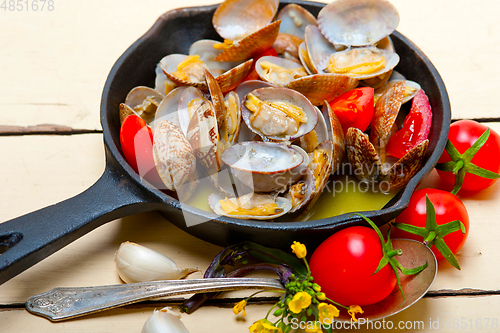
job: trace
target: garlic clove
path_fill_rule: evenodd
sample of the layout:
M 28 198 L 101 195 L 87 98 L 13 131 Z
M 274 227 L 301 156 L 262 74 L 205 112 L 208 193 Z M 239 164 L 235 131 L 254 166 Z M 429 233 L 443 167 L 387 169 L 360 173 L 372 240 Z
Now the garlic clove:
M 141 333 L 189 333 L 185 326 L 177 316 L 170 312 L 170 308 L 167 307 L 160 310 L 154 310 L 154 312 L 148 319 L 144 325 L 142 329 Z
M 152 281 L 159 280 L 172 280 L 184 278 L 184 277 L 199 270 L 190 268 L 183 269 L 179 268 L 173 260 L 159 253 L 148 248 L 132 242 L 123 242 L 120 246 L 115 255 L 115 260 L 118 274 L 124 282 L 129 283 Z

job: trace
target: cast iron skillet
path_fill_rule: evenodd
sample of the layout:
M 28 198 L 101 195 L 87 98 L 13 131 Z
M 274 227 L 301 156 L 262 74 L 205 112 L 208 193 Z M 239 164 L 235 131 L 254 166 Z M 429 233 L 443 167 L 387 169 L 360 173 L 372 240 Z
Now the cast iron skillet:
M 178 227 L 195 236 L 212 243 L 223 246 L 245 240 L 252 240 L 269 246 L 287 248 L 295 239 L 313 247 L 335 231 L 344 227 L 362 223 L 359 218 L 350 218 L 348 214 L 325 219 L 303 222 L 261 222 L 241 220 L 218 216 L 192 207 L 183 207 L 182 211 L 178 201 L 144 182 L 126 162 L 121 154 L 119 142 L 120 122 L 118 112 L 118 106 L 133 87 L 141 85 L 154 86 L 154 68 L 161 58 L 170 53 L 185 53 L 193 42 L 200 39 L 220 39 L 212 26 L 211 20 L 216 5 L 179 9 L 168 12 L 161 16 L 148 32 L 127 49 L 111 69 L 103 91 L 101 107 L 101 122 L 103 130 L 106 159 L 106 168 L 100 179 L 86 191 L 65 201 L 0 224 L 0 251 L 5 250 L 0 256 L 0 284 L 8 280 L 92 230 L 109 221 L 122 217 L 143 212 L 157 210 L 167 219 Z M 408 78 L 419 83 L 428 94 L 433 111 L 433 117 L 428 154 L 423 168 L 382 210 L 363 212 L 379 224 L 385 223 L 396 217 L 408 204 L 410 196 L 420 180 L 430 173 L 445 147 L 451 115 L 449 101 L 445 86 L 438 72 L 426 56 L 410 41 L 398 32 L 393 32 L 392 39 L 401 60 L 396 69 Z M 315 15 L 325 4 L 295 0 Z M 185 222 L 188 218 L 192 225 L 195 219 L 211 221 L 188 227 Z M 293 1 L 282 1 L 282 6 Z

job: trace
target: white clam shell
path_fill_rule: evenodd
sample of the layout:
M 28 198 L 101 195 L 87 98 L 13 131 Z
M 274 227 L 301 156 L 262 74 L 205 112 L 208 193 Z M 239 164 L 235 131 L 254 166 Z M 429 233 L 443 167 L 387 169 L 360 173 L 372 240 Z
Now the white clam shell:
M 394 68 L 398 64 L 400 59 L 397 53 L 387 51 L 370 46 L 370 47 L 363 48 L 373 52 L 381 55 L 385 57 L 386 63 L 384 67 L 377 71 L 365 74 L 358 74 L 347 72 L 349 73 L 340 73 L 342 74 L 358 80 L 363 80 L 376 77 L 388 72 Z M 345 49 L 347 50 L 337 52 L 337 55 L 350 52 L 353 49 Z M 325 65 L 326 67 L 326 62 Z
M 281 136 L 277 135 L 265 135 L 257 128 L 252 125 L 250 120 L 251 112 L 245 105 L 246 97 L 242 102 L 242 116 L 248 128 L 260 136 L 265 140 L 282 141 L 291 141 L 310 132 L 316 127 L 318 120 L 318 114 L 311 103 L 305 96 L 294 90 L 283 88 L 271 88 L 262 88 L 252 91 L 253 94 L 263 101 L 282 101 L 294 104 L 304 109 L 308 119 L 307 123 L 301 123 L 296 134 L 290 135 L 285 135 Z
M 238 40 L 255 32 L 269 24 L 275 16 L 279 5 L 279 0 L 254 0 L 250 1 L 244 0 L 227 0 L 218 6 L 213 16 L 212 22 L 215 29 L 219 35 L 225 39 L 234 40 Z
M 157 91 L 149 87 L 141 86 L 137 86 L 130 91 L 127 95 L 124 103 L 120 106 L 121 120 L 122 122 L 127 114 L 135 114 L 145 120 L 150 127 L 154 119 L 157 108 L 163 99 L 163 95 Z M 141 105 L 148 98 L 152 103 L 143 111 L 136 111 L 135 108 Z
M 325 73 L 326 64 L 331 55 L 337 51 L 333 44 L 331 43 L 323 36 L 318 27 L 310 25 L 305 30 L 305 44 L 308 56 L 310 60 L 311 70 L 314 74 Z
M 155 131 L 157 124 L 163 120 L 168 120 L 172 122 L 177 126 L 180 127 L 179 115 L 179 111 L 178 104 L 180 96 L 187 86 L 183 86 L 174 89 L 164 98 L 158 107 L 156 112 L 155 117 L 152 128 Z
M 300 61 L 306 70 L 309 75 L 316 74 L 313 69 L 314 69 L 314 67 L 310 59 L 305 42 L 304 42 L 300 44 L 298 52 Z
M 278 207 L 283 209 L 283 211 L 277 214 L 265 216 L 240 215 L 235 215 L 227 214 L 221 207 L 219 200 L 225 199 L 225 197 L 219 194 L 215 193 L 208 196 L 208 201 L 209 205 L 214 212 L 218 215 L 231 217 L 241 219 L 265 220 L 274 219 L 284 215 L 289 212 L 292 207 L 290 201 L 285 198 L 281 197 L 276 197 L 276 203 Z
M 277 20 L 281 20 L 281 23 L 279 31 L 282 33 L 285 33 L 293 35 L 299 38 L 304 39 L 305 28 L 309 25 L 317 25 L 316 18 L 308 11 L 303 7 L 296 4 L 289 4 L 284 7 L 279 11 L 277 16 Z
M 245 185 L 251 188 L 256 192 L 272 192 L 283 188 L 296 182 L 304 174 L 309 162 L 309 158 L 306 152 L 301 148 L 294 145 L 288 146 L 278 143 L 249 141 L 237 144 L 230 147 L 222 154 L 222 161 L 230 167 L 233 175 Z
M 348 46 L 361 46 L 372 45 L 383 38 L 389 35 L 395 30 L 399 23 L 399 15 L 395 7 L 388 0 L 335 0 L 320 10 L 318 17 L 318 25 L 323 35 L 333 44 L 340 44 Z
M 190 144 L 177 126 L 173 123 L 167 120 L 163 120 L 157 124 L 153 140 L 153 158 L 159 175 L 168 190 L 174 190 L 179 192 L 180 199 L 187 199 L 192 193 L 197 185 L 196 162 L 194 152 Z
M 261 79 L 272 84 L 283 87 L 290 82 L 298 78 L 306 75 L 301 75 L 296 77 L 290 74 L 277 76 L 273 75 L 266 74 L 265 69 L 260 65 L 264 62 L 268 62 L 281 67 L 288 70 L 300 68 L 304 68 L 301 65 L 294 61 L 282 58 L 271 56 L 264 56 L 259 59 L 255 64 L 255 68 Z
M 220 44 L 220 42 L 213 40 L 203 39 L 195 42 L 191 45 L 189 51 L 188 55 L 198 55 L 202 61 L 206 64 L 210 72 L 216 77 L 221 74 L 239 65 L 242 62 L 227 62 L 215 61 L 214 59 L 223 52 L 223 49 L 217 49 L 213 47 L 216 44 Z

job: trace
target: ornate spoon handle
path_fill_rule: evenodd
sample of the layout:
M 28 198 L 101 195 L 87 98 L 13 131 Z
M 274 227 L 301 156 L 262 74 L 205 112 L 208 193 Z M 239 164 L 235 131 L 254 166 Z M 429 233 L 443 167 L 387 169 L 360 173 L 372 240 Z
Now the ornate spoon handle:
M 196 279 L 161 281 L 135 283 L 127 284 L 89 287 L 55 288 L 50 291 L 29 298 L 26 303 L 27 309 L 33 313 L 47 318 L 52 321 L 60 321 L 117 307 L 153 298 L 195 293 L 225 291 L 246 289 L 279 290 L 285 289 L 279 280 L 264 278 L 209 278 L 205 279 Z

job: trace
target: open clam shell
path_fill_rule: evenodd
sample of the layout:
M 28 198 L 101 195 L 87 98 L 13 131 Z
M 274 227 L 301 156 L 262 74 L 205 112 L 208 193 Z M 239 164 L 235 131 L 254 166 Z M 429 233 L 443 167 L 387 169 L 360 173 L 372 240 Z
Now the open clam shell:
M 182 112 L 179 109 L 179 100 L 180 96 L 184 90 L 188 88 L 187 86 L 182 86 L 174 89 L 164 98 L 158 107 L 156 112 L 155 117 L 152 128 L 154 130 L 159 122 L 163 120 L 168 120 L 172 122 L 177 126 L 181 128 L 179 117 L 179 112 Z
M 238 66 L 241 62 L 225 62 L 217 61 L 214 59 L 224 51 L 222 49 L 214 48 L 214 45 L 221 43 L 215 40 L 203 39 L 195 42 L 190 46 L 188 55 L 198 55 L 201 61 L 206 64 L 207 67 L 210 71 L 213 76 L 216 77 Z
M 292 206 L 290 213 L 298 211 L 304 207 L 311 199 L 316 187 L 316 182 L 313 171 L 311 169 L 307 169 L 306 174 L 303 178 L 296 183 L 290 186 L 288 191 L 285 196 L 290 202 Z
M 366 54 L 375 54 L 379 56 L 383 56 L 385 59 L 385 65 L 381 68 L 375 71 L 367 73 L 357 73 L 350 71 L 336 73 L 339 74 L 343 74 L 355 79 L 362 80 L 378 77 L 389 72 L 398 64 L 400 59 L 398 54 L 393 52 L 382 50 L 372 46 L 367 47 L 347 49 L 342 51 L 336 52 L 332 57 L 349 59 L 346 61 L 357 61 L 358 58 L 361 62 L 366 56 Z M 328 68 L 326 71 L 329 72 Z M 327 61 L 331 61 L 330 59 Z M 387 81 L 389 77 L 388 75 Z
M 172 54 L 163 58 L 160 62 L 161 68 L 166 76 L 176 84 L 180 86 L 193 86 L 203 91 L 207 91 L 207 88 L 205 80 L 205 70 L 211 71 L 207 65 L 200 65 L 193 74 L 192 79 L 188 80 L 182 79 L 172 74 L 176 72 L 179 64 L 184 61 L 185 61 L 188 55 L 178 54 Z M 251 68 L 253 60 L 249 60 L 217 76 L 216 79 L 223 93 L 227 92 L 235 88 L 244 80 Z
M 175 88 L 178 86 L 171 80 L 167 77 L 161 68 L 161 66 L 159 62 L 156 66 L 155 71 L 156 75 L 155 80 L 155 88 L 153 88 L 161 94 L 166 96 L 169 93 Z
M 213 15 L 212 20 L 213 25 L 218 34 L 225 39 L 234 40 L 238 40 L 259 30 L 271 23 L 277 12 L 279 4 L 279 0 L 255 0 L 251 1 L 241 0 L 226 0 L 218 6 Z
M 345 75 L 328 73 L 329 74 L 318 74 L 306 76 L 295 80 L 287 84 L 287 88 L 295 90 L 302 94 L 314 105 L 322 105 L 325 100 L 329 102 L 344 93 L 355 88 L 358 84 L 358 80 Z
M 224 119 L 222 124 L 219 128 L 220 140 L 223 146 L 224 150 L 235 143 L 238 139 L 241 127 L 241 103 L 238 95 L 233 90 L 225 96 L 224 100 L 225 110 Z
M 163 98 L 163 95 L 151 88 L 143 86 L 139 86 L 132 89 L 127 95 L 124 103 L 121 103 L 119 107 L 120 119 L 122 121 L 129 115 L 134 114 L 145 120 L 148 125 L 151 125 L 154 119 L 156 111 Z
M 193 149 L 178 127 L 168 120 L 163 120 L 157 125 L 153 140 L 153 154 L 155 165 L 159 175 L 167 189 L 178 191 L 180 196 L 187 198 L 192 194 L 197 184 L 196 161 Z
M 252 91 L 260 88 L 273 87 L 279 87 L 269 82 L 258 80 L 250 80 L 242 83 L 236 88 L 235 92 L 238 94 L 240 101 L 243 101 L 245 97 L 248 93 Z
M 309 56 L 305 42 L 302 42 L 299 46 L 298 52 L 299 54 L 299 59 L 302 64 L 308 73 L 309 75 L 316 74 L 313 69 L 314 67 Z
M 306 211 L 312 207 L 317 200 L 321 194 L 332 172 L 331 173 L 333 158 L 333 145 L 330 139 L 322 142 L 317 146 L 313 152 L 309 154 L 309 158 L 310 162 L 308 168 L 313 171 L 313 175 L 315 182 L 315 186 L 308 201 L 306 208 Z M 314 156 L 319 149 L 321 152 L 320 157 L 323 161 L 316 161 Z
M 215 79 L 209 71 L 205 71 L 206 82 L 212 101 L 216 116 L 217 120 L 217 124 L 220 126 L 222 124 L 225 113 L 224 97 L 219 85 Z
M 255 215 L 236 215 L 227 213 L 223 210 L 219 201 L 225 199 L 225 197 L 216 193 L 212 193 L 208 198 L 208 202 L 210 207 L 216 214 L 241 219 L 265 220 L 274 219 L 284 215 L 289 212 L 292 207 L 290 201 L 285 198 L 281 197 L 276 197 L 275 202 L 281 211 L 276 214 L 263 216 Z M 260 196 L 260 194 L 253 194 L 256 196 Z
M 310 64 L 306 64 L 314 74 L 325 73 L 326 64 L 328 60 L 332 54 L 337 52 L 335 46 L 326 39 L 320 31 L 317 26 L 312 25 L 306 27 L 305 32 L 305 43 L 307 54 Z
M 335 113 L 327 102 L 324 102 L 323 113 L 327 114 L 329 119 L 331 136 L 330 136 L 333 148 L 331 163 L 331 174 L 335 173 L 341 164 L 343 160 L 346 153 L 346 145 L 343 128 L 338 118 Z
M 318 15 L 318 25 L 323 35 L 333 44 L 340 44 L 348 46 L 360 46 L 373 45 L 378 41 L 389 35 L 395 30 L 399 23 L 399 15 L 395 7 L 388 0 L 335 0 L 321 9 Z
M 307 73 L 303 66 L 291 60 L 272 56 L 265 56 L 256 61 L 255 68 L 256 71 L 262 80 L 278 86 L 285 87 L 290 82 L 301 77 L 307 76 Z
M 299 5 L 295 4 L 288 4 L 279 11 L 277 16 L 277 20 L 281 20 L 280 33 L 284 33 L 292 35 L 304 40 L 305 29 L 309 25 L 317 25 L 316 18 L 308 11 L 303 7 Z
M 309 163 L 306 175 L 297 183 L 291 186 L 288 191 L 286 197 L 292 204 L 292 212 L 298 211 L 303 208 L 305 209 L 297 219 L 299 220 L 315 203 L 321 194 L 331 174 L 331 169 L 333 154 L 333 143 L 329 140 L 325 140 L 315 147 L 314 151 L 309 154 Z M 317 160 L 314 156 L 316 153 L 322 161 Z
M 243 61 L 247 60 L 268 49 L 273 45 L 277 38 L 279 33 L 279 29 L 281 21 L 276 21 L 259 30 L 235 42 L 214 59 L 217 61 L 229 61 L 227 62 Z
M 222 155 L 222 161 L 230 167 L 233 175 L 245 185 L 251 188 L 256 192 L 270 192 L 279 190 L 294 183 L 303 176 L 307 167 L 309 160 L 307 153 L 299 147 L 293 145 L 287 146 L 279 143 L 250 141 L 236 144 L 226 149 Z
M 329 131 L 324 117 L 320 110 L 316 107 L 315 107 L 318 114 L 318 122 L 314 130 L 305 135 L 300 137 L 298 145 L 308 153 L 312 152 L 317 145 L 322 142 L 329 139 L 330 135 L 329 136 Z
M 279 56 L 284 58 L 290 60 L 300 63 L 299 56 L 299 48 L 301 43 L 303 43 L 303 39 L 293 35 L 280 32 L 279 33 L 272 47 L 274 48 Z
M 302 108 L 307 118 L 307 122 L 299 124 L 296 132 L 292 134 L 283 134 L 279 133 L 280 129 L 272 127 L 277 123 L 275 121 L 271 122 L 267 122 L 262 117 L 262 127 L 254 121 L 251 120 L 253 113 L 244 105 L 250 94 L 247 94 L 242 103 L 242 117 L 249 129 L 263 138 L 263 140 L 281 141 L 282 142 L 294 140 L 310 132 L 316 127 L 318 120 L 318 114 L 311 102 L 303 95 L 296 91 L 285 88 L 271 88 L 262 88 L 252 91 L 252 94 L 264 102 L 282 102 L 289 103 L 295 106 Z M 279 118 L 288 118 L 283 112 L 279 111 L 284 117 Z M 271 110 L 269 116 L 275 117 Z

